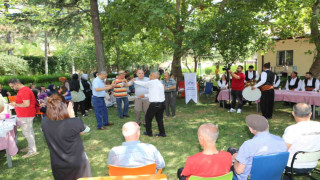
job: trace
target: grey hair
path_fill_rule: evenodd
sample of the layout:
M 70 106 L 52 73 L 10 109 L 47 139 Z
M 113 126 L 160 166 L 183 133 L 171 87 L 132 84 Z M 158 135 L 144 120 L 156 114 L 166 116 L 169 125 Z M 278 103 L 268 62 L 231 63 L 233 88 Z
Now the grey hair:
M 18 79 L 12 78 L 14 79 L 10 79 L 8 83 L 9 84 L 22 84 L 20 80 Z
M 310 114 L 312 110 L 310 105 L 305 103 L 297 103 L 299 104 L 295 104 L 293 107 L 293 111 L 295 115 L 296 116 L 302 118 L 308 117 Z
M 198 130 L 198 131 L 201 135 L 201 136 L 205 138 L 207 142 L 211 143 L 215 143 L 218 138 L 219 134 L 219 131 L 218 126 L 212 123 L 207 123 L 202 125 L 201 125 Z
M 107 72 L 105 71 L 100 71 L 99 74 L 107 74 Z

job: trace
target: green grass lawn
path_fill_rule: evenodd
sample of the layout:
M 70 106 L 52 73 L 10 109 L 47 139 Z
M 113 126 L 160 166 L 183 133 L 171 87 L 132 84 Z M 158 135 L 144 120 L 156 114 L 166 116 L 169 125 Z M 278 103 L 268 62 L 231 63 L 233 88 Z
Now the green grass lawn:
M 167 138 L 147 137 L 142 135 L 141 142 L 150 143 L 156 146 L 164 157 L 166 166 L 163 172 L 171 179 L 176 179 L 176 171 L 179 167 L 183 167 L 188 156 L 192 155 L 202 150 L 197 139 L 197 129 L 201 124 L 209 122 L 214 123 L 219 125 L 219 138 L 217 142 L 218 149 L 227 150 L 229 146 L 238 147 L 246 140 L 252 137 L 245 123 L 245 117 L 250 114 L 256 113 L 255 105 L 249 106 L 245 106 L 242 114 L 229 114 L 226 109 L 220 108 L 218 104 L 213 103 L 213 98 L 201 98 L 199 104 L 190 103 L 186 105 L 184 99 L 177 99 L 177 117 L 165 119 L 164 122 L 167 135 Z M 130 118 L 122 120 L 117 117 L 117 112 L 115 108 L 109 108 L 109 120 L 115 123 L 113 127 L 109 127 L 104 131 L 100 131 L 96 130 L 96 122 L 94 113 L 91 111 L 88 117 L 82 119 L 91 128 L 91 132 L 82 136 L 84 146 L 90 161 L 93 176 L 108 176 L 107 160 L 108 153 L 112 147 L 120 145 L 124 139 L 121 133 L 121 128 L 124 123 L 128 121 L 135 121 L 134 109 L 130 107 L 129 112 Z M 39 153 L 37 156 L 26 159 L 22 159 L 23 153 L 19 153 L 13 157 L 13 168 L 8 168 L 6 158 L 5 151 L 0 151 L 0 179 L 53 179 L 51 172 L 49 152 L 43 135 L 40 129 L 41 121 L 38 117 L 34 123 L 34 128 L 36 136 L 36 143 Z M 296 123 L 290 114 L 291 108 L 283 106 L 279 101 L 275 107 L 274 119 L 270 120 L 270 132 L 277 135 L 282 136 L 284 130 L 287 126 Z M 18 132 L 18 145 L 19 149 L 26 147 L 27 143 L 20 130 Z M 154 119 L 153 126 L 154 133 L 158 132 L 156 124 Z M 142 126 L 141 133 L 146 129 Z

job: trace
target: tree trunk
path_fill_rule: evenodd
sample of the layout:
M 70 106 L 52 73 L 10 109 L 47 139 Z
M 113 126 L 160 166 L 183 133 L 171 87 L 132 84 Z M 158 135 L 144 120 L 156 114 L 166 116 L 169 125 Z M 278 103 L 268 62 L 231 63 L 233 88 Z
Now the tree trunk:
M 173 77 L 177 78 L 178 82 L 183 80 L 183 77 L 181 67 L 181 57 L 180 53 L 175 52 L 178 50 L 175 50 L 173 55 L 173 59 L 171 67 L 171 73 L 175 76 Z
M 194 71 L 196 74 L 198 66 L 198 62 L 197 58 L 199 57 L 195 56 L 194 57 Z
M 315 60 L 312 65 L 310 69 L 310 72 L 312 72 L 314 77 L 319 79 L 320 77 L 320 33 L 318 27 L 319 27 L 319 23 L 320 5 L 320 0 L 317 0 L 312 9 L 313 14 L 310 25 L 311 32 L 311 36 L 315 44 L 316 48 L 316 55 Z
M 44 42 L 45 50 L 45 56 L 44 60 L 45 68 L 45 74 L 48 75 L 48 33 L 49 32 L 45 31 L 45 44 Z
M 12 44 L 13 42 L 12 33 L 13 32 L 9 30 L 7 35 L 6 38 L 8 44 Z M 4 3 L 6 13 L 10 12 L 8 10 L 10 6 L 7 1 Z M 13 55 L 13 51 L 11 47 L 9 47 L 8 51 L 8 55 Z
M 116 58 L 117 72 L 121 71 L 120 70 L 120 49 L 117 45 L 116 48 L 116 56 L 117 60 Z
M 105 63 L 103 39 L 99 17 L 98 6 L 97 0 L 90 0 L 90 10 L 91 14 L 93 31 L 94 35 L 95 47 L 96 52 L 97 68 L 98 72 L 101 71 L 106 71 L 106 63 Z

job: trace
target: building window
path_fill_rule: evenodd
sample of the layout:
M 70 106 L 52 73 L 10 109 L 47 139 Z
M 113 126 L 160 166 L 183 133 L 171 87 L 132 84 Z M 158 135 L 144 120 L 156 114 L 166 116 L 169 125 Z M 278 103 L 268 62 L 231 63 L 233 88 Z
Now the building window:
M 285 51 L 278 51 L 277 54 L 277 66 L 282 66 L 285 62 L 287 66 L 292 66 L 293 64 L 293 50 L 287 50 Z

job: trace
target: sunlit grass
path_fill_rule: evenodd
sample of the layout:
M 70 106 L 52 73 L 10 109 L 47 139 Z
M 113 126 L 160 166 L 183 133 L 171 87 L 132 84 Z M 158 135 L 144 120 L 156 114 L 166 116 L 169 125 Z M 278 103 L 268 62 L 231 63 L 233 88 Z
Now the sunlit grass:
M 201 98 L 199 104 L 190 103 L 186 106 L 184 99 L 178 99 L 177 104 L 177 118 L 166 118 L 164 123 L 166 131 L 168 137 L 162 138 L 141 136 L 141 141 L 155 145 L 163 155 L 166 163 L 163 173 L 168 175 L 169 179 L 176 179 L 176 170 L 184 165 L 187 157 L 201 151 L 201 147 L 198 143 L 197 134 L 197 128 L 202 124 L 208 122 L 218 124 L 220 133 L 217 145 L 219 149 L 227 150 L 228 147 L 238 147 L 246 140 L 252 137 L 245 123 L 245 117 L 250 114 L 256 113 L 255 105 L 249 106 L 245 106 L 242 114 L 228 114 L 225 109 L 220 108 L 218 104 L 213 103 L 214 99 Z M 90 112 L 88 117 L 82 119 L 91 128 L 91 132 L 82 136 L 84 146 L 90 161 L 93 176 L 108 176 L 107 159 L 108 153 L 112 147 L 120 145 L 124 140 L 121 134 L 121 128 L 124 123 L 128 121 L 135 121 L 135 117 L 133 108 L 129 109 L 130 118 L 122 120 L 117 117 L 117 112 L 115 108 L 109 108 L 109 117 L 110 121 L 116 124 L 111 127 L 107 127 L 107 131 L 100 131 L 96 130 L 96 121 L 93 111 Z M 49 152 L 40 128 L 41 123 L 39 117 L 34 123 L 34 128 L 36 136 L 36 144 L 40 155 L 27 159 L 22 159 L 23 153 L 19 153 L 13 157 L 13 168 L 8 168 L 5 153 L 5 151 L 0 151 L 0 179 L 38 179 L 40 180 L 53 179 L 51 172 Z M 270 132 L 275 134 L 281 136 L 287 126 L 295 123 L 290 113 L 291 109 L 281 103 L 276 103 L 274 119 L 270 120 Z M 26 147 L 27 143 L 19 129 L 18 145 L 20 149 Z M 154 134 L 158 132 L 157 126 L 154 119 L 153 124 Z M 141 134 L 145 130 L 143 126 L 141 130 Z

